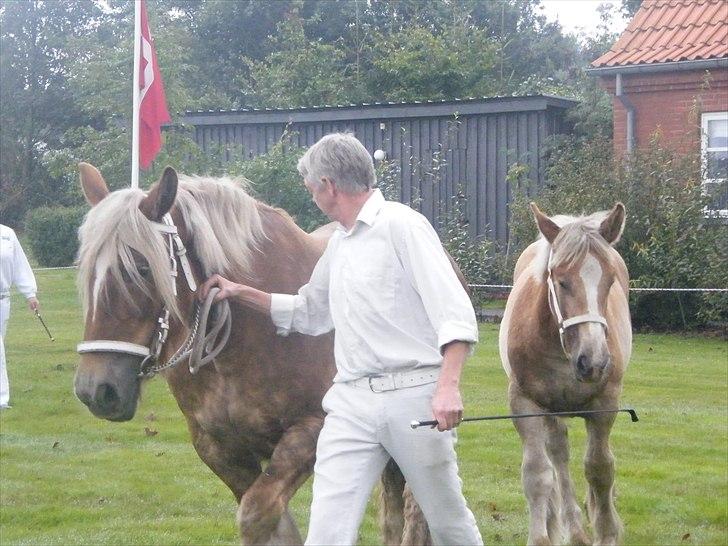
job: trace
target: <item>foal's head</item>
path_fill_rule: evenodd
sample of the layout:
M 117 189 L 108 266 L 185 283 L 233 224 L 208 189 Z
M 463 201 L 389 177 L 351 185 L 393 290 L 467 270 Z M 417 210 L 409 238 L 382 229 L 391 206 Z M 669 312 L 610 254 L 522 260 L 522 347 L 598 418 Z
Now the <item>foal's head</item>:
M 559 326 L 562 348 L 573 365 L 577 379 L 586 382 L 598 381 L 607 375 L 611 364 L 611 355 L 607 344 L 608 330 L 606 319 L 610 290 L 616 278 L 615 258 L 618 254 L 610 247 L 618 241 L 624 228 L 625 208 L 618 202 L 611 211 L 573 220 L 561 225 L 541 212 L 535 204 L 531 205 L 539 230 L 550 246 L 547 269 L 549 288 L 549 302 L 552 314 Z

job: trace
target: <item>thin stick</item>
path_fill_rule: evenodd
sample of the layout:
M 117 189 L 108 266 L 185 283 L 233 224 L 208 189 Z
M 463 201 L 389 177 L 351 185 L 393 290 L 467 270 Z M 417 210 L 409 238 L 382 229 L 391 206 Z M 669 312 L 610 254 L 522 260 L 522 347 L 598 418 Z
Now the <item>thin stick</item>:
M 44 321 L 41 316 L 38 310 L 36 308 L 35 313 L 36 317 L 38 318 L 46 332 L 52 342 L 55 341 Z
M 460 422 L 514 419 L 532 417 L 559 416 L 583 416 L 591 414 L 611 413 L 624 412 L 629 413 L 632 422 L 637 422 L 639 419 L 635 410 L 631 408 L 626 408 L 622 409 L 588 410 L 575 411 L 551 412 L 525 414 L 519 414 L 475 417 L 465 418 Z M 436 426 L 439 422 L 435 420 L 421 421 L 413 420 L 410 424 L 412 429 L 424 426 Z

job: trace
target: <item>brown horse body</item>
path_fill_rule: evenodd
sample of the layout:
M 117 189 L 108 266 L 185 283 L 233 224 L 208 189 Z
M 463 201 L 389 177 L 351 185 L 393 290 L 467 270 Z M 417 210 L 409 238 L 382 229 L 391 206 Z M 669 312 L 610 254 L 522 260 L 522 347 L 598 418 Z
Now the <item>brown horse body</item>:
M 610 409 L 617 409 L 623 378 L 631 352 L 631 328 L 628 304 L 628 274 L 623 260 L 611 245 L 617 242 L 623 228 L 624 207 L 619 203 L 609 215 L 600 213 L 583 219 L 561 218 L 557 224 L 533 207 L 543 238 L 528 247 L 520 257 L 515 268 L 513 289 L 509 297 L 501 326 L 499 343 L 502 362 L 509 379 L 509 401 L 513 413 L 526 413 Z M 522 480 L 529 507 L 529 544 L 553 544 L 565 537 L 568 544 L 590 544 L 590 539 L 583 526 L 568 467 L 569 451 L 566 424 L 558 417 L 514 419 L 523 444 Z M 598 414 L 585 417 L 588 441 L 584 464 L 588 483 L 587 510 L 595 535 L 595 544 L 616 544 L 620 540 L 622 528 L 613 500 L 614 462 L 608 441 L 615 414 Z M 559 312 L 564 321 L 572 317 L 584 317 L 583 321 L 565 327 L 562 339 L 559 332 Z M 549 282 L 553 283 L 553 298 L 549 297 Z
M 146 223 L 159 223 L 168 210 L 182 238 L 195 279 L 200 283 L 214 271 L 268 292 L 295 293 L 307 282 L 325 244 L 299 229 L 285 213 L 253 200 L 239 187 L 227 182 L 220 190 L 215 180 L 181 179 L 179 193 L 176 173 L 168 168 L 159 184 L 145 196 L 141 191 L 123 190 L 110 194 L 99 172 L 89 165 L 81 164 L 81 179 L 84 191 L 93 208 L 81 230 L 79 286 L 86 303 L 85 340 L 117 340 L 147 346 L 155 333 L 155 320 L 164 306 L 177 306 L 178 313 L 172 312 L 168 339 L 158 360 L 165 362 L 186 339 L 196 297 L 181 274 L 176 278 L 176 302 L 166 301 L 159 288 L 167 281 L 160 272 L 159 258 L 143 234 L 126 234 L 117 232 L 147 229 Z M 192 376 L 185 362 L 162 372 L 187 422 L 197 454 L 231 490 L 239 503 L 238 522 L 244 544 L 301 544 L 300 535 L 287 507 L 290 498 L 312 472 L 317 438 L 325 417 L 320 403 L 335 374 L 331 334 L 314 337 L 300 335 L 278 336 L 269 317 L 231 302 L 232 332 L 223 353 Z M 130 420 L 135 412 L 142 379 L 137 378 L 142 358 L 135 355 L 98 351 L 82 354 L 75 381 L 76 394 L 97 417 L 113 420 Z M 385 516 L 385 541 L 399 544 L 405 523 L 400 513 Z M 397 479 L 397 465 L 388 465 L 387 496 L 402 499 L 403 480 Z M 236 247 L 246 249 L 247 259 L 210 258 L 214 253 L 206 245 L 231 253 Z M 249 222 L 254 227 L 246 228 L 252 240 L 237 240 L 236 222 Z M 106 234 L 104 221 L 112 214 L 121 220 Z M 421 514 L 417 510 L 410 528 L 421 528 Z M 404 501 L 388 505 L 402 512 Z M 217 211 L 222 219 L 210 218 Z

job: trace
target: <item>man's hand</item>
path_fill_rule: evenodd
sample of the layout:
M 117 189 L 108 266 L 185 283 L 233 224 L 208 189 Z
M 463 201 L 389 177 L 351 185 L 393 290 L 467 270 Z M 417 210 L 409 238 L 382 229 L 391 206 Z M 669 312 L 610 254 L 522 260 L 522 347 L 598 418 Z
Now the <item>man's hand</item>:
M 244 286 L 233 282 L 217 274 L 214 274 L 201 285 L 198 292 L 198 296 L 201 302 L 206 299 L 209 292 L 214 286 L 221 290 L 215 295 L 214 301 L 215 303 L 227 298 L 238 296 L 242 291 Z
M 446 431 L 458 426 L 462 419 L 463 415 L 463 405 L 461 395 L 458 387 L 438 385 L 432 401 L 432 409 L 434 418 L 437 420 L 437 429 L 440 431 Z
M 35 297 L 31 297 L 27 299 L 29 309 L 33 312 L 36 312 L 40 310 L 40 305 L 38 299 Z

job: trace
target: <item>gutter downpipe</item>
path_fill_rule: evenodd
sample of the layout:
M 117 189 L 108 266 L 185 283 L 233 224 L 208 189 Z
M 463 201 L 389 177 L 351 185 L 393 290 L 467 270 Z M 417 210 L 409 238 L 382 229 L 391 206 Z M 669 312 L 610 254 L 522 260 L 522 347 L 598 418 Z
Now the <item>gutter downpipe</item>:
M 615 95 L 626 109 L 627 117 L 626 122 L 627 126 L 626 128 L 627 152 L 628 156 L 632 154 L 634 147 L 635 110 L 633 103 L 630 100 L 624 93 L 623 89 L 622 74 L 621 72 L 617 72 L 615 85 L 616 89 L 616 93 Z

